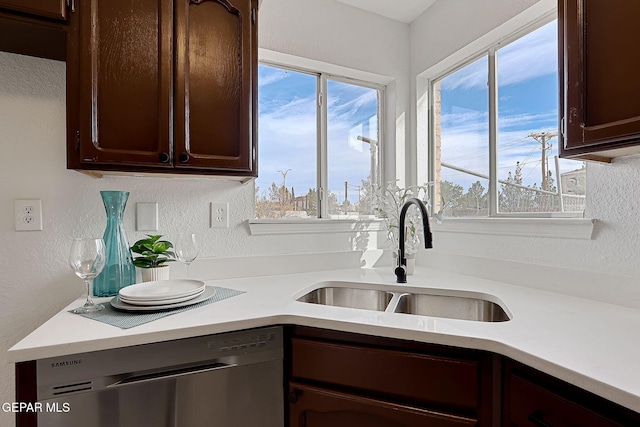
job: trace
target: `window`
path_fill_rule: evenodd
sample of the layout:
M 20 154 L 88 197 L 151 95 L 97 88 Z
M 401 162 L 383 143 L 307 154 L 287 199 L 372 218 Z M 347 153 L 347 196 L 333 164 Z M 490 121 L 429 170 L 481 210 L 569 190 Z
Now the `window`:
M 380 180 L 380 148 L 381 142 L 380 119 L 382 87 L 348 79 L 265 64 L 259 64 L 259 177 L 256 181 L 255 208 L 256 218 L 349 218 L 372 214 L 370 199 L 371 188 Z
M 433 170 L 429 177 L 435 183 L 433 201 L 434 211 L 443 217 L 532 216 L 574 216 L 585 209 L 585 168 L 583 163 L 557 158 L 558 101 L 557 24 L 554 20 L 508 43 L 498 43 L 480 56 L 451 71 L 431 80 L 429 84 L 431 117 L 429 128 Z

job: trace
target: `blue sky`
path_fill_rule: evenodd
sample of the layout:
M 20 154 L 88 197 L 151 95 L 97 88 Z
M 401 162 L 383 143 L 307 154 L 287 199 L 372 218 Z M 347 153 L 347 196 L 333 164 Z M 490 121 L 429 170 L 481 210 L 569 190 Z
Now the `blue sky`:
M 260 65 L 259 70 L 259 128 L 260 154 L 258 186 L 261 192 L 269 188 L 272 182 L 281 185 L 286 172 L 286 188 L 294 187 L 296 195 L 301 195 L 317 185 L 317 135 L 316 92 L 319 78 L 315 75 Z M 357 139 L 360 135 L 377 140 L 377 90 L 333 80 L 329 80 L 327 89 L 328 127 L 328 173 L 329 189 L 338 195 L 340 201 L 344 200 L 344 181 L 349 183 L 348 195 L 351 202 L 357 201 L 357 187 L 369 174 L 371 161 L 369 145 Z

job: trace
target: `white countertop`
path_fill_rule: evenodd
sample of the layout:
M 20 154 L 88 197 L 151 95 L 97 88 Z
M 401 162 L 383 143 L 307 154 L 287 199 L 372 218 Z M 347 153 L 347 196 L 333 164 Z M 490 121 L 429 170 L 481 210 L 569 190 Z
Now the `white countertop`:
M 391 267 L 381 269 L 354 269 L 210 281 L 206 284 L 247 291 L 241 295 L 125 330 L 66 312 L 83 303 L 82 297 L 71 304 L 10 349 L 8 355 L 10 362 L 17 362 L 244 329 L 277 324 L 292 324 L 485 350 L 504 355 L 580 387 L 638 412 L 640 408 L 640 311 L 615 305 L 421 267 L 416 268 L 416 274 L 408 277 L 407 285 L 395 285 Z M 402 290 L 418 287 L 463 290 L 492 295 L 503 302 L 513 319 L 505 322 L 479 322 L 342 308 L 297 302 L 295 298 L 304 294 L 319 282 L 331 280 L 374 283 L 395 286 Z

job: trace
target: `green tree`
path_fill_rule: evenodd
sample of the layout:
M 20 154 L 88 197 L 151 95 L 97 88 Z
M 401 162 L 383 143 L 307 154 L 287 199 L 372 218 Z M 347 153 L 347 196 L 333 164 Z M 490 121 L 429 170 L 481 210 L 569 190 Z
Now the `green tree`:
M 442 210 L 445 216 L 459 216 L 459 210 L 464 191 L 463 187 L 448 180 L 445 180 L 440 182 L 440 195 L 442 203 L 440 204 L 443 206 Z
M 310 188 L 306 196 L 306 200 L 307 206 L 306 210 L 308 215 L 317 217 L 318 213 L 317 208 L 317 191 L 314 189 Z
M 552 172 L 548 170 L 546 181 L 546 188 L 542 189 L 555 194 L 541 193 L 543 192 L 535 192 L 532 209 L 538 212 L 548 212 L 557 211 L 560 209 L 559 204 L 559 199 L 557 195 L 557 188 L 554 181 Z
M 266 198 L 265 192 L 260 193 L 260 188 L 256 184 L 255 191 L 255 217 L 259 219 L 260 218 L 270 218 L 271 205 L 270 201 Z
M 487 208 L 487 200 L 488 202 L 487 194 L 484 187 L 480 181 L 475 181 L 470 187 L 465 195 L 467 207 L 471 210 L 475 210 L 477 214 L 482 210 Z
M 499 208 L 501 212 L 525 212 L 530 211 L 535 193 L 535 191 L 529 190 L 521 187 L 523 179 L 522 176 L 522 168 L 520 162 L 517 161 L 514 173 L 509 172 L 506 182 L 501 184 L 501 188 L 499 196 Z

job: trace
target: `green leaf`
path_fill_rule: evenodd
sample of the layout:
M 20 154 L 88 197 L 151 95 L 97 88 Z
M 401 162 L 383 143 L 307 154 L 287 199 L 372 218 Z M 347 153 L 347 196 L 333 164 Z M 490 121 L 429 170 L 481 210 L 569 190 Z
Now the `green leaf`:
M 132 245 L 130 248 L 133 253 L 139 254 L 139 256 L 134 257 L 133 262 L 136 267 L 145 268 L 151 268 L 160 266 L 168 262 L 174 261 L 175 253 L 169 249 L 173 248 L 173 244 L 171 242 L 164 240 L 159 240 L 163 235 L 147 235 L 147 238 L 139 240 Z

